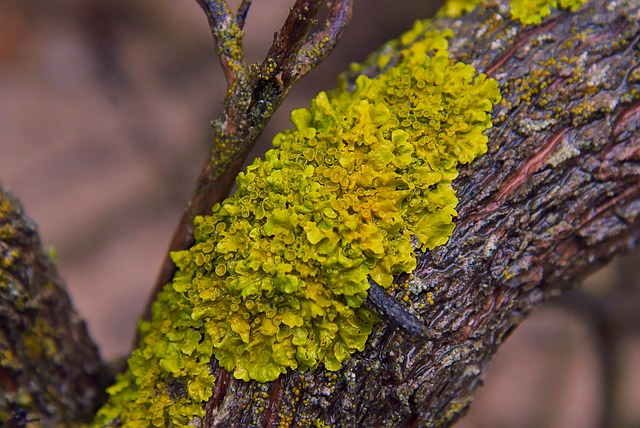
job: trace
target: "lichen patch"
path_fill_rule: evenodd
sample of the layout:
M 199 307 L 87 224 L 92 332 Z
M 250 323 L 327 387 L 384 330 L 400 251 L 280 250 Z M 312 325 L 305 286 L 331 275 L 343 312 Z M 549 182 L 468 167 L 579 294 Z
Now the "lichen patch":
M 472 66 L 450 60 L 447 48 L 451 32 L 430 31 L 424 21 L 399 39 L 404 48 L 397 63 L 375 78 L 359 76 L 352 91 L 345 86 L 317 95 L 309 109 L 295 110 L 291 116 L 295 129 L 279 133 L 264 158 L 255 160 L 237 179 L 238 189 L 234 196 L 213 207 L 212 214 L 195 218 L 195 244 L 188 250 L 171 254 L 178 271 L 154 303 L 152 320 L 140 323 L 141 345 L 129 360 L 129 369 L 109 391 L 112 401 L 99 413 L 102 423 L 118 418 L 129 427 L 146 422 L 181 425 L 202 415 L 201 403 L 209 398 L 215 381 L 207 366 L 212 356 L 238 379 L 271 382 L 289 370 L 308 371 L 321 365 L 334 372 L 355 352 L 363 349 L 377 317 L 362 305 L 367 295 L 369 277 L 388 288 L 396 274 L 411 272 L 416 266 L 415 249 L 425 251 L 446 243 L 453 230 L 457 200 L 451 184 L 458 174 L 457 167 L 487 152 L 487 138 L 483 132 L 491 126 L 491 110 L 500 99 L 497 82 L 477 73 Z

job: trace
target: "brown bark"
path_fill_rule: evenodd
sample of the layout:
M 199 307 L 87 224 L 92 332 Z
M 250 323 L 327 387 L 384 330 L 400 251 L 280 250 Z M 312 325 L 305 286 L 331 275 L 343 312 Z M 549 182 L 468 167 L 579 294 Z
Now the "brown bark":
M 591 1 L 575 13 L 556 12 L 539 27 L 525 27 L 506 18 L 496 6 L 482 7 L 459 20 L 438 19 L 433 22 L 435 28 L 452 28 L 455 33 L 450 49 L 454 58 L 471 64 L 500 81 L 504 102 L 494 109 L 495 125 L 489 132 L 490 152 L 463 169 L 455 183 L 460 201 L 457 227 L 448 244 L 419 256 L 419 267 L 409 279 L 421 291 L 410 294 L 410 304 L 427 325 L 434 337 L 420 342 L 410 341 L 384 321 L 378 325 L 365 351 L 354 356 L 338 374 L 321 370 L 303 374 L 291 372 L 271 384 L 237 381 L 214 366 L 217 377 L 222 380 L 207 408 L 206 426 L 276 426 L 282 422 L 300 426 L 319 420 L 333 426 L 447 426 L 466 412 L 485 369 L 498 347 L 535 306 L 568 289 L 617 254 L 635 247 L 640 235 L 640 131 L 639 6 L 634 1 L 618 2 L 616 8 L 608 11 L 605 1 Z M 427 304 L 427 293 L 432 291 L 435 305 Z
M 460 20 L 437 18 L 433 27 L 454 29 L 450 50 L 454 58 L 474 65 L 499 80 L 505 102 L 494 109 L 495 125 L 489 132 L 489 152 L 463 169 L 455 183 L 460 201 L 456 230 L 446 245 L 419 256 L 419 267 L 411 277 L 412 291 L 409 304 L 430 329 L 432 338 L 412 342 L 384 321 L 378 324 L 365 351 L 354 355 L 340 372 L 291 372 L 269 385 L 235 380 L 211 362 L 218 384 L 206 408 L 205 426 L 275 426 L 279 424 L 306 425 L 319 421 L 335 426 L 448 426 L 466 412 L 483 372 L 498 347 L 536 305 L 573 287 L 581 278 L 616 255 L 636 246 L 640 233 L 640 75 L 639 64 L 640 8 L 634 0 L 611 2 L 592 0 L 575 13 L 556 12 L 539 27 L 525 27 L 508 19 L 506 9 L 484 4 Z M 87 420 L 95 409 L 103 386 L 102 366 L 81 322 L 71 309 L 49 257 L 42 250 L 34 229 L 13 199 L 2 192 L 0 295 L 0 385 L 4 391 L 0 416 L 13 418 L 16 424 L 32 417 L 55 422 Z M 429 306 L 427 293 L 432 293 L 436 304 Z M 26 338 L 38 335 L 38 347 Z
M 19 203 L 0 186 L 0 391 L 0 421 L 10 427 L 26 426 L 26 421 L 37 421 L 44 426 L 56 426 L 91 421 L 96 410 L 106 398 L 104 389 L 112 380 L 100 358 L 96 347 L 88 336 L 84 323 L 74 311 L 50 256 L 44 251 L 34 223 L 25 216 Z

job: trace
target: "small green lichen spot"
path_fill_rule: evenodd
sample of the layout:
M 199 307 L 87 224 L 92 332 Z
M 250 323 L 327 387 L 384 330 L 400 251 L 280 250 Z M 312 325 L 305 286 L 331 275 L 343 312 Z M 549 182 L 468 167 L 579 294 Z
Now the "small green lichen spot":
M 318 94 L 309 108 L 292 112 L 293 129 L 276 135 L 272 149 L 237 176 L 237 194 L 214 207 L 211 215 L 195 218 L 195 245 L 188 250 L 171 254 L 178 269 L 173 280 L 158 296 L 151 321 L 140 323 L 142 342 L 129 361 L 129 369 L 109 391 L 112 401 L 99 413 L 102 423 L 118 418 L 129 427 L 146 420 L 179 425 L 203 414 L 199 404 L 210 397 L 214 380 L 207 367 L 212 355 L 239 380 L 273 381 L 288 370 L 312 371 L 321 363 L 329 370 L 337 371 L 351 354 L 364 348 L 376 317 L 363 306 L 368 290 L 368 276 L 387 288 L 396 274 L 413 271 L 416 265 L 414 249 L 428 250 L 445 243 L 452 232 L 457 200 L 451 185 L 460 163 L 467 163 L 487 151 L 485 130 L 491 126 L 491 108 L 500 98 L 497 82 L 475 72 L 474 67 L 450 60 L 446 43 L 452 32 L 427 31 L 422 21 L 401 40 L 406 46 L 397 65 L 375 78 L 359 76 L 352 91 L 342 88 Z
M 575 11 L 588 0 L 510 0 L 511 16 L 524 24 L 540 24 L 543 17 L 550 16 L 552 9 L 560 8 Z M 447 0 L 440 10 L 439 14 L 450 17 L 457 17 L 465 13 L 472 11 L 483 0 Z

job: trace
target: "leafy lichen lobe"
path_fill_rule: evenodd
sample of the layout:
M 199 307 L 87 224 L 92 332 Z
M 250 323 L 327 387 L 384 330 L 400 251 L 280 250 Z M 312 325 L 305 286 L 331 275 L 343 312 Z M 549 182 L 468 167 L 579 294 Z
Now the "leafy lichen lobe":
M 573 12 L 588 0 L 509 0 L 512 17 L 524 24 L 540 24 L 543 19 L 551 14 L 552 9 L 567 9 Z M 443 6 L 440 13 L 446 16 L 453 17 L 457 17 L 465 13 L 472 11 L 483 0 L 448 0 Z
M 195 242 L 191 249 L 171 254 L 179 270 L 154 303 L 152 320 L 140 322 L 141 344 L 129 360 L 129 369 L 110 390 L 111 402 L 100 412 L 101 424 L 118 418 L 129 427 L 149 421 L 157 425 L 181 425 L 202 415 L 201 403 L 209 398 L 215 381 L 207 366 L 212 356 L 238 379 L 268 382 L 289 370 L 311 371 L 321 363 L 329 370 L 337 370 L 352 353 L 363 349 L 376 318 L 363 304 L 367 294 L 369 276 L 383 286 L 390 287 L 394 275 L 415 269 L 414 249 L 428 250 L 445 243 L 452 232 L 457 201 L 452 185 L 459 163 L 468 163 L 487 150 L 485 130 L 491 126 L 491 108 L 500 98 L 497 82 L 477 73 L 472 66 L 450 60 L 447 49 L 451 31 L 429 31 L 425 22 L 420 22 L 399 40 L 404 47 L 397 63 L 374 78 L 359 75 L 352 90 L 344 86 L 317 96 L 308 109 L 295 110 L 291 115 L 295 129 L 276 135 L 273 148 L 239 175 L 236 195 L 213 207 L 212 214 L 195 218 Z
M 274 138 L 274 148 L 239 175 L 237 194 L 213 208 L 213 215 L 195 218 L 195 245 L 189 250 L 172 255 L 179 270 L 172 287 L 194 304 L 191 319 L 202 322 L 202 332 L 212 340 L 220 365 L 244 380 L 272 381 L 288 369 L 310 370 L 322 363 L 330 370 L 337 370 L 350 354 L 363 348 L 375 318 L 362 306 L 368 288 L 367 275 L 384 286 L 390 286 L 394 274 L 411 271 L 416 267 L 411 237 L 416 237 L 419 248 L 426 250 L 445 243 L 454 227 L 452 222 L 457 202 L 450 182 L 457 176 L 456 164 L 469 162 L 486 150 L 485 129 L 490 126 L 490 110 L 499 97 L 497 83 L 475 74 L 473 67 L 449 61 L 445 35 L 433 33 L 426 40 L 407 48 L 400 63 L 375 79 L 359 76 L 354 92 L 342 90 L 318 94 L 310 108 L 293 111 L 292 118 L 296 130 L 283 132 Z

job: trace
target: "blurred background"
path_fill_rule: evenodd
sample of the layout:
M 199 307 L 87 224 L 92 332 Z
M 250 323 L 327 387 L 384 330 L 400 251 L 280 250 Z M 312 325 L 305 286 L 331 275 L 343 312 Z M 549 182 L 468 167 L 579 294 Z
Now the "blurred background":
M 209 122 L 219 116 L 226 85 L 214 50 L 206 18 L 195 1 L 145 0 L 88 1 L 84 0 L 0 0 L 0 181 L 21 199 L 28 213 L 39 225 L 45 244 L 53 250 L 76 307 L 85 320 L 105 359 L 124 355 L 130 350 L 137 317 L 144 308 L 172 234 L 207 152 L 211 133 Z M 458 424 L 463 427 L 600 427 L 603 410 L 613 414 L 607 426 L 640 427 L 640 258 L 637 254 L 621 259 L 588 280 L 583 289 L 537 310 L 512 336 L 496 358 L 468 416 Z M 352 61 L 362 61 L 371 50 L 407 29 L 415 19 L 431 16 L 439 2 L 413 1 L 368 0 L 356 2 L 353 21 L 335 52 L 296 87 L 270 123 L 253 157 L 265 152 L 274 133 L 289 127 L 290 109 L 306 106 L 317 91 L 334 87 L 336 76 Z M 251 7 L 246 24 L 245 48 L 249 61 L 262 60 L 292 1 L 259 0 Z

